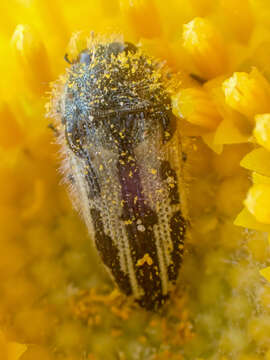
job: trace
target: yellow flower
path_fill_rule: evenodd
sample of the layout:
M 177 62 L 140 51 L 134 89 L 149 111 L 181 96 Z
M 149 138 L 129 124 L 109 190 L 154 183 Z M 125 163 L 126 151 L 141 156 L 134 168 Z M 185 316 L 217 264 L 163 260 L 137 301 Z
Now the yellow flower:
M 0 326 L 0 360 L 74 360 L 85 359 L 200 360 L 270 360 L 270 270 L 269 266 L 270 194 L 270 36 L 269 28 L 270 4 L 268 0 L 170 0 L 103 0 L 79 1 L 12 0 L 2 2 L 0 46 L 1 55 L 0 114 Z M 189 225 L 186 248 L 178 283 L 162 313 L 146 313 L 118 292 L 101 265 L 81 220 L 72 208 L 59 172 L 59 149 L 51 121 L 45 117 L 45 106 L 50 96 L 50 86 L 70 65 L 63 59 L 66 53 L 72 62 L 85 47 L 91 33 L 122 36 L 162 63 L 169 80 L 173 111 L 182 142 L 184 187 L 188 197 Z

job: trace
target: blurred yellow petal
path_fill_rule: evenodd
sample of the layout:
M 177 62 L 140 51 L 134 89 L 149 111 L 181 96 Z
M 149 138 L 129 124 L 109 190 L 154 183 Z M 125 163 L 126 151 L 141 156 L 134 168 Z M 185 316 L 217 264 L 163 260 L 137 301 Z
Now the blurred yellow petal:
M 260 269 L 260 273 L 266 280 L 270 281 L 270 267 L 266 267 L 268 268 L 265 268 L 261 270 Z
M 245 59 L 243 64 L 241 66 L 241 70 L 246 71 L 250 71 L 253 66 L 255 66 L 269 82 L 270 78 L 270 46 L 269 37 L 267 33 L 266 34 L 258 31 L 254 33 L 253 39 L 254 37 L 253 42 L 257 45 L 254 45 L 255 48 L 251 55 L 246 59 Z
M 66 22 L 65 16 L 67 15 L 67 11 L 63 8 L 60 0 L 46 1 L 48 0 L 41 0 L 35 1 L 31 0 L 25 0 L 26 4 L 29 1 L 29 6 L 32 11 L 29 15 L 30 16 L 29 21 L 37 24 L 38 28 L 44 34 L 50 34 L 49 39 L 45 36 L 45 40 L 49 41 L 52 45 L 60 47 L 66 43 L 71 35 L 68 24 Z M 31 19 L 33 16 L 37 16 L 38 21 L 34 21 Z M 58 52 L 55 46 L 53 50 Z M 58 34 L 58 36 L 55 35 Z
M 254 27 L 254 18 L 249 0 L 237 0 L 239 1 L 231 0 L 222 0 L 220 6 L 220 10 L 219 10 L 222 14 L 222 19 L 224 22 L 225 31 L 231 33 L 238 41 L 246 43 L 250 38 L 252 31 Z
M 120 0 L 121 9 L 127 17 L 130 22 L 135 30 L 138 36 L 143 37 L 149 38 L 156 37 L 160 36 L 162 33 L 162 29 L 161 25 L 160 16 L 154 0 Z
M 33 189 L 33 198 L 32 202 L 29 207 L 26 207 L 22 213 L 22 218 L 25 219 L 29 219 L 34 216 L 41 207 L 44 200 L 44 184 L 42 180 L 39 179 L 35 181 Z
M 0 329 L 0 352 L 1 360 L 19 360 L 23 354 L 24 354 L 27 349 L 27 345 L 14 342 L 8 342 L 5 337 L 2 331 Z
M 27 82 L 31 90 L 38 93 L 42 94 L 49 89 L 49 83 L 52 79 L 52 75 L 46 50 L 41 40 L 38 36 L 29 25 L 18 25 L 15 30 L 12 37 L 11 42 L 13 48 L 15 52 L 20 66 L 22 66 L 24 70 L 24 75 Z
M 212 133 L 209 133 L 202 135 L 202 138 L 204 141 L 215 153 L 220 154 L 222 153 L 223 148 L 223 144 L 218 144 L 215 142 L 215 138 L 216 134 L 215 132 L 210 132 Z
M 204 16 L 212 12 L 215 7 L 215 0 L 190 0 L 192 6 L 196 12 L 199 16 Z
M 100 0 L 100 2 L 104 12 L 104 14 L 110 16 L 117 15 L 119 11 L 119 1 L 117 0 L 109 0 L 111 1 L 104 0 Z
M 12 112 L 8 105 L 6 103 L 2 103 L 1 105 L 0 103 L 0 147 L 8 149 L 11 148 L 15 147 L 21 144 L 24 138 L 24 134 L 22 128 L 18 122 L 15 116 Z
M 16 343 L 12 342 L 14 343 L 8 343 L 8 350 L 7 348 L 8 356 L 8 360 L 19 360 L 20 358 L 25 352 L 27 348 L 27 345 Z

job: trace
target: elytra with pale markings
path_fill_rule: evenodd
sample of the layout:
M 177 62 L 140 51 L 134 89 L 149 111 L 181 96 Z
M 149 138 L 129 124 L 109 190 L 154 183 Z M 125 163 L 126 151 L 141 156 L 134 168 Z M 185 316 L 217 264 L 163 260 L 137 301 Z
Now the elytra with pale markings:
M 183 178 L 181 146 L 176 120 L 172 114 L 170 99 L 165 86 L 159 63 L 153 60 L 132 44 L 118 40 L 93 39 L 89 47 L 81 52 L 76 60 L 72 62 L 64 77 L 54 85 L 51 104 L 51 113 L 56 119 L 56 124 L 60 134 L 59 140 L 62 146 L 63 168 L 66 178 L 72 179 L 71 192 L 75 205 L 81 213 L 103 262 L 115 280 L 122 292 L 133 297 L 143 307 L 149 310 L 157 310 L 165 302 L 177 278 L 182 259 L 187 221 Z

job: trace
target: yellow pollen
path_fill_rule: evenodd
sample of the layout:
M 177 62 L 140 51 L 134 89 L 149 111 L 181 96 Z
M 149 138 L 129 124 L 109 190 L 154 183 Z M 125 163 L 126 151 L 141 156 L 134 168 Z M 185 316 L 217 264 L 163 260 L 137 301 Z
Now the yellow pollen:
M 132 220 L 128 219 L 130 220 L 125 220 L 125 225 L 127 225 L 132 224 Z
M 150 266 L 153 264 L 153 260 L 152 259 L 148 253 L 146 253 L 142 258 L 137 261 L 136 266 L 138 266 L 138 267 L 143 265 L 146 264 Z

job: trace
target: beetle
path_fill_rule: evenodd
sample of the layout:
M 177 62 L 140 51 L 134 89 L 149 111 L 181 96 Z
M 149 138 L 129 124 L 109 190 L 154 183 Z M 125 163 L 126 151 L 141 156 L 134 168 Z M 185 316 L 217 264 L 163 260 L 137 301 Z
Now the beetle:
M 62 148 L 64 171 L 67 177 L 72 178 L 72 192 L 76 205 L 83 217 L 102 260 L 122 292 L 132 297 L 146 310 L 157 310 L 165 303 L 177 278 L 182 260 L 187 223 L 187 215 L 182 164 L 181 140 L 176 119 L 172 113 L 171 103 L 160 64 L 134 45 L 123 40 L 97 39 L 87 48 L 80 52 L 77 58 L 71 62 L 66 74 L 53 88 L 51 111 L 56 120 L 57 127 L 61 133 L 60 140 Z

